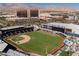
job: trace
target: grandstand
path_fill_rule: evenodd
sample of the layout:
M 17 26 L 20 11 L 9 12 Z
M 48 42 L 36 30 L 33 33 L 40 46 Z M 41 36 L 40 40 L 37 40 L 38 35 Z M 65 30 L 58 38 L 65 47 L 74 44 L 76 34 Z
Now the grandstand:
M 7 36 L 14 35 L 18 33 L 30 32 L 33 31 L 33 26 L 24 27 L 23 25 L 21 26 L 14 26 L 2 28 L 0 30 L 2 34 L 1 33 L 1 37 L 5 38 Z
M 6 48 L 8 44 L 1 40 L 0 41 L 0 51 L 2 51 Z
M 6 55 L 11 56 L 28 56 L 20 52 L 10 49 L 9 49 L 6 54 Z
M 60 32 L 65 33 L 68 35 L 68 33 L 77 34 L 78 37 L 79 35 L 79 25 L 74 24 L 62 23 L 58 23 L 52 22 L 54 23 L 50 23 L 44 24 L 43 23 L 42 28 L 44 28 L 56 31 Z M 74 36 L 75 36 L 75 35 L 74 34 Z

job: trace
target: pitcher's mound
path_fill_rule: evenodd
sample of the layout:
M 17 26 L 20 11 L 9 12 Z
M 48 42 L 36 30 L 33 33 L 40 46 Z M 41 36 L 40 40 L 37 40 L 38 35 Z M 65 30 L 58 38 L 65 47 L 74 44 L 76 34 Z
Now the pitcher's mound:
M 26 35 L 21 35 L 20 37 L 24 38 L 23 39 L 19 41 L 16 42 L 16 44 L 22 44 L 27 42 L 31 39 L 30 36 Z

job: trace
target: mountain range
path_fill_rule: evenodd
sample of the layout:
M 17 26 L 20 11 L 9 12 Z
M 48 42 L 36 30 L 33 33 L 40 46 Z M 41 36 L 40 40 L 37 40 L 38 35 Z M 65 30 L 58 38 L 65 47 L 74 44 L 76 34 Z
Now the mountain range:
M 3 8 L 9 9 L 10 8 L 30 8 L 34 7 L 39 8 L 43 8 L 55 10 L 59 11 L 57 10 L 61 11 L 59 10 L 64 11 L 70 11 L 75 10 L 73 11 L 77 10 L 77 9 L 69 7 L 63 6 L 55 6 L 57 7 L 51 6 L 43 7 L 39 6 L 29 3 L 0 3 L 0 9 Z

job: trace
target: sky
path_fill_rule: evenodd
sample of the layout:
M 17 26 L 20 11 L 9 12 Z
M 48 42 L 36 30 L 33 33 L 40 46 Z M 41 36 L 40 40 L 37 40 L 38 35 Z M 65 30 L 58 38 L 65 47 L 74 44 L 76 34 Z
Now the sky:
M 70 7 L 79 9 L 79 3 L 33 3 L 31 5 L 36 6 L 45 7 L 50 6 L 54 6 L 57 7 L 55 6 L 60 7 L 58 6 L 65 7 Z
M 29 7 L 33 6 L 42 7 L 66 7 L 74 9 L 74 8 L 79 10 L 79 3 L 19 3 L 21 4 L 17 3 L 3 3 L 1 4 L 0 2 L 0 6 L 3 7 L 10 7 L 18 5 L 22 6 L 21 5 L 25 6 L 29 6 Z

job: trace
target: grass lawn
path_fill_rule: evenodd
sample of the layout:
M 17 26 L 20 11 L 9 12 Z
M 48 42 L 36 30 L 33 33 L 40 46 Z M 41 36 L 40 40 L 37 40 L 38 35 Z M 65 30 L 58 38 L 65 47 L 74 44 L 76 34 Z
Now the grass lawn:
M 71 56 L 73 52 L 69 51 L 62 51 L 62 53 L 60 53 L 60 56 Z
M 55 36 L 42 32 L 27 32 L 26 34 L 30 36 L 31 38 L 29 42 L 22 44 L 18 45 L 19 48 L 25 51 L 34 52 L 42 55 L 46 55 L 51 51 L 53 51 L 51 50 L 59 46 L 60 46 L 61 42 L 60 44 L 61 40 L 59 36 Z M 16 36 L 12 37 L 12 38 L 16 40 Z M 18 39 L 17 38 L 17 40 L 18 40 Z M 10 42 L 10 41 L 9 40 L 9 42 Z

